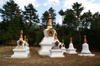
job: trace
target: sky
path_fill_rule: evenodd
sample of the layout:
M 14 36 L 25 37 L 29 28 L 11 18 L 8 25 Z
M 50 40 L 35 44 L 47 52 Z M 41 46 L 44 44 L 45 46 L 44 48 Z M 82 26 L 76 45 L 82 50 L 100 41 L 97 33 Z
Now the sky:
M 62 24 L 62 18 L 59 14 L 58 12 L 62 9 L 65 10 L 71 8 L 72 8 L 73 3 L 78 2 L 78 3 L 82 3 L 82 7 L 83 5 L 85 9 L 84 9 L 82 13 L 87 12 L 89 9 L 94 15 L 95 12 L 99 12 L 100 14 L 100 0 L 14 0 L 16 4 L 17 3 L 19 7 L 20 5 L 20 9 L 24 10 L 24 6 L 26 6 L 31 3 L 32 3 L 37 11 L 38 11 L 37 14 L 39 14 L 39 18 L 41 19 L 43 13 L 49 9 L 51 6 L 54 10 L 55 8 L 56 15 L 57 13 L 56 18 L 56 23 Z M 0 7 L 1 9 L 3 5 L 8 1 L 10 0 L 0 0 Z M 0 22 L 2 20 L 0 16 Z

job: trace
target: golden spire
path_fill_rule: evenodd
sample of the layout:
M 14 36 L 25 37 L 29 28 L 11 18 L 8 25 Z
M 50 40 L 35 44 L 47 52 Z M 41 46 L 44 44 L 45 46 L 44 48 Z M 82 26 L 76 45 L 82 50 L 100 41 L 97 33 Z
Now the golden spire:
M 57 33 L 55 33 L 55 39 L 57 39 Z
M 21 30 L 20 34 L 20 38 L 23 38 L 23 30 Z
M 26 41 L 26 34 L 24 37 L 24 41 Z
M 28 39 L 26 39 L 27 44 L 28 43 Z
M 70 37 L 70 43 L 72 43 L 72 37 Z
M 62 40 L 62 43 L 64 43 L 64 40 Z
M 52 22 L 51 21 L 52 17 L 51 14 L 49 14 L 48 19 L 47 27 L 48 26 L 52 26 Z
M 84 43 L 87 43 L 86 35 L 84 35 Z

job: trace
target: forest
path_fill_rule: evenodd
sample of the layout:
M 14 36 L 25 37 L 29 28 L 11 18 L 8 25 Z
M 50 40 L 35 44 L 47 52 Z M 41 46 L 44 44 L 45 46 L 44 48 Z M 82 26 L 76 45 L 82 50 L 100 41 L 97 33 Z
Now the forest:
M 52 19 L 53 29 L 55 29 L 57 33 L 59 41 L 62 41 L 63 38 L 66 47 L 68 47 L 70 41 L 70 37 L 74 38 L 73 39 L 73 43 L 75 47 L 81 49 L 83 43 L 84 35 L 88 36 L 87 37 L 87 43 L 89 44 L 90 48 L 91 49 L 95 51 L 96 50 L 100 51 L 100 19 L 100 13 L 98 12 L 97 12 L 93 14 L 89 9 L 88 12 L 84 12 L 82 15 L 82 11 L 85 9 L 83 5 L 82 7 L 82 3 L 80 3 L 76 2 L 72 4 L 72 9 L 66 9 L 65 11 L 62 9 L 58 11 L 59 15 L 63 17 L 63 21 L 62 19 L 63 24 L 62 25 L 56 24 L 56 10 L 51 7 L 46 11 L 42 14 L 41 19 L 39 19 L 39 14 L 36 13 L 38 12 L 37 10 L 34 6 L 34 4 L 29 4 L 24 6 L 24 10 L 21 10 L 18 5 L 18 4 L 13 1 L 15 0 L 9 0 L 0 8 L 0 12 L 2 19 L 2 21 L 0 23 L 0 45 L 7 45 L 7 41 L 16 40 L 16 41 L 18 40 L 20 35 L 20 31 L 23 30 L 25 36 L 26 35 L 28 39 L 28 41 L 30 46 L 39 46 L 39 44 L 44 36 L 43 31 L 45 28 L 46 30 L 47 25 L 46 25 L 48 21 L 48 15 L 50 14 L 52 15 Z M 38 25 L 38 23 L 41 23 L 41 25 Z M 17 42 L 16 43 L 17 45 Z

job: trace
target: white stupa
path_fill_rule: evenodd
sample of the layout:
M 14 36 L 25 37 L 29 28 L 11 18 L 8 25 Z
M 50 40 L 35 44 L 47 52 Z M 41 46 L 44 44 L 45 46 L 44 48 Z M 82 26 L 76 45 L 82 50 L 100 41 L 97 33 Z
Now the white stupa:
M 64 40 L 62 40 L 61 49 L 64 53 L 66 53 L 66 49 L 64 44 Z
M 11 58 L 27 58 L 28 56 L 27 50 L 28 52 L 28 50 L 25 45 L 26 43 L 23 39 L 23 31 L 21 29 L 20 36 L 20 37 L 18 41 L 17 40 L 17 45 L 15 49 L 13 49 L 14 53 L 15 54 L 11 55 Z
M 53 45 L 50 51 L 49 57 L 53 58 L 64 57 L 63 52 L 59 47 L 61 44 L 57 38 L 57 32 L 55 35 L 55 40 L 53 41 Z
M 87 44 L 86 35 L 84 37 L 84 44 L 82 46 L 82 50 L 80 54 L 77 55 L 79 56 L 95 56 L 95 54 L 92 54 L 89 49 L 89 45 Z
M 47 26 L 47 30 L 46 28 L 43 32 L 44 32 L 44 37 L 40 43 L 38 44 L 42 47 L 41 48 L 38 52 L 39 55 L 49 55 L 50 53 L 50 51 L 52 47 L 52 43 L 54 40 L 54 36 L 56 32 L 52 27 L 52 22 L 51 21 L 52 17 L 51 14 L 49 14 Z
M 26 36 L 24 36 L 24 40 L 25 42 L 24 46 L 25 46 L 27 50 L 27 54 L 31 53 L 30 52 L 29 44 L 28 43 L 28 38 L 27 40 Z
M 72 40 L 72 38 L 70 38 L 70 42 L 69 47 L 67 50 L 67 53 L 70 54 L 77 54 L 76 50 L 73 45 Z

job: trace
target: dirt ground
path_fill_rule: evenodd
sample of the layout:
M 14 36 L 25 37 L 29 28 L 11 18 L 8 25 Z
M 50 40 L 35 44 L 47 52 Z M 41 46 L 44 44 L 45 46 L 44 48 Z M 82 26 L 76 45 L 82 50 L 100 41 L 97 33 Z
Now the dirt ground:
M 14 47 L 16 46 L 0 46 L 0 66 L 100 66 L 100 52 L 92 52 L 92 53 L 97 55 L 94 57 L 81 57 L 76 54 L 75 55 L 65 54 L 64 53 L 65 57 L 66 58 L 51 58 L 47 56 L 42 56 L 38 55 L 37 51 L 41 48 L 39 47 L 30 47 L 30 57 L 28 58 L 11 58 L 11 56 L 13 53 L 12 49 L 16 48 Z

